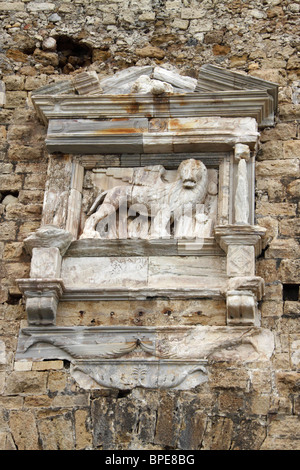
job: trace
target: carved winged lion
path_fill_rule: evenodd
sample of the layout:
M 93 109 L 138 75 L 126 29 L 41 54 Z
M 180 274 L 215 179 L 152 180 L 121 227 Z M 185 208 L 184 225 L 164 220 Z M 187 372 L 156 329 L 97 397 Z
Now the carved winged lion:
M 148 185 L 144 183 L 118 186 L 103 192 L 97 197 L 88 214 L 89 216 L 85 223 L 81 239 L 88 238 L 101 238 L 100 233 L 96 230 L 97 224 L 105 218 L 117 212 L 121 205 L 122 201 L 126 201 L 127 205 L 141 208 L 137 212 L 149 214 L 153 217 L 153 222 L 154 232 L 152 232 L 152 238 L 158 238 L 168 234 L 165 228 L 170 220 L 170 213 L 173 218 L 175 213 L 182 214 L 182 210 L 185 205 L 189 205 L 189 208 L 194 210 L 197 204 L 203 204 L 207 195 L 208 179 L 207 167 L 200 161 L 193 159 L 188 159 L 181 162 L 178 168 L 175 181 L 171 182 L 164 181 L 161 177 L 165 167 L 161 167 L 160 175 L 155 184 Z M 154 231 L 157 226 L 157 232 Z

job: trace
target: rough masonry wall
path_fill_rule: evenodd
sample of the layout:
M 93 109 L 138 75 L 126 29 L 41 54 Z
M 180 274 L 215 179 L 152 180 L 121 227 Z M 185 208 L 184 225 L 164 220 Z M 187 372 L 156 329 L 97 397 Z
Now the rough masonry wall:
M 299 324 L 299 252 L 300 221 L 299 208 L 300 177 L 299 172 L 300 143 L 299 138 L 299 0 L 237 0 L 220 2 L 216 0 L 86 0 L 41 2 L 40 1 L 0 1 L 0 78 L 6 87 L 6 102 L 0 114 L 0 449 L 226 449 L 300 449 L 299 396 L 300 329 Z M 14 279 L 29 277 L 30 258 L 23 251 L 23 239 L 39 227 L 49 156 L 44 149 L 45 127 L 38 120 L 30 100 L 31 91 L 56 80 L 65 79 L 80 70 L 94 70 L 103 77 L 128 66 L 154 64 L 176 66 L 181 73 L 197 78 L 199 66 L 210 63 L 279 83 L 279 108 L 275 127 L 263 130 L 256 168 L 256 222 L 268 229 L 269 245 L 257 262 L 257 273 L 266 279 L 266 294 L 260 306 L 262 325 L 275 333 L 275 351 L 270 363 L 247 363 L 235 368 L 223 361 L 209 364 L 209 381 L 191 391 L 173 391 L 136 389 L 130 392 L 84 391 L 70 378 L 67 362 L 55 361 L 28 363 L 25 370 L 14 359 L 20 325 L 26 325 L 25 309 Z

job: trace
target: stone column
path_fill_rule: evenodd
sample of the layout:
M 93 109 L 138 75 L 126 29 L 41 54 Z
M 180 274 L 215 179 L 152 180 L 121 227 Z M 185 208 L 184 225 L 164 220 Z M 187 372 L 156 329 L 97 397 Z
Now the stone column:
M 248 174 L 247 169 L 247 164 L 246 162 L 250 160 L 250 150 L 248 146 L 243 144 L 236 144 L 234 152 L 234 158 L 238 165 L 237 174 L 237 184 L 234 201 L 235 221 L 236 224 L 249 224 L 249 215 L 250 211 L 249 204 Z

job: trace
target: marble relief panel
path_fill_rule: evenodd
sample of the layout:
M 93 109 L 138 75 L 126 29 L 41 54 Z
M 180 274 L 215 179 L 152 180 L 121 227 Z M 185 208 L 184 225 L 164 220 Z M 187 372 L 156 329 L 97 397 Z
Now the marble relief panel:
M 125 238 L 133 239 L 182 238 L 204 238 L 212 236 L 213 228 L 216 222 L 218 209 L 218 168 L 207 168 L 200 160 L 186 159 L 181 163 L 179 169 L 167 169 L 162 165 L 149 165 L 144 167 L 124 168 L 95 168 L 91 170 L 87 170 L 85 179 L 86 185 L 83 191 L 82 233 L 80 238 L 120 239 Z M 205 177 L 198 181 L 193 173 L 195 168 L 200 167 Z M 185 165 L 187 175 L 185 182 L 180 177 L 179 172 Z M 93 223 L 89 223 L 86 219 L 94 219 Z

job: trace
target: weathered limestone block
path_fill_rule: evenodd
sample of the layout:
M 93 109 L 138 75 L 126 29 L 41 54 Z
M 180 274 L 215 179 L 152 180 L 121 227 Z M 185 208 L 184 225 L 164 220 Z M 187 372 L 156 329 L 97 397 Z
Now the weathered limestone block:
M 0 225 L 0 239 L 3 240 L 15 240 L 17 231 L 17 227 L 16 223 L 12 221 L 7 221 L 9 222 L 2 222 Z
M 154 46 L 149 45 L 142 48 L 137 48 L 135 51 L 136 54 L 141 57 L 147 57 L 159 59 L 163 59 L 165 55 L 165 51 L 155 46 Z
M 298 138 L 297 137 L 297 126 L 293 123 L 279 123 L 274 127 L 265 129 L 261 134 L 260 141 L 262 142 L 273 141 L 278 141 L 282 140 L 284 141 L 294 139 Z
M 273 203 L 261 201 L 257 203 L 256 208 L 256 212 L 258 216 L 270 216 L 278 218 L 284 216 L 295 217 L 297 212 L 297 206 L 295 203 L 283 202 L 273 202 Z
M 260 179 L 257 183 L 257 191 L 261 196 L 261 200 L 265 199 L 265 193 L 267 193 L 268 201 L 271 202 L 277 202 L 287 198 L 288 197 L 286 187 L 278 177 L 273 178 L 264 178 Z
M 263 319 L 267 317 L 276 317 L 278 318 L 282 316 L 283 312 L 283 307 L 282 302 L 274 301 L 270 301 L 264 300 L 261 307 L 261 314 Z
M 5 107 L 8 109 L 13 109 L 17 108 L 22 107 L 24 106 L 27 98 L 27 92 L 25 91 L 7 91 L 6 94 L 6 100 Z
M 89 415 L 87 410 L 82 409 L 82 410 L 79 409 L 75 411 L 75 423 L 76 445 L 76 449 L 83 449 L 92 447 L 92 435 L 89 429 L 88 425 Z
M 283 141 L 270 140 L 261 145 L 261 147 L 256 157 L 257 162 L 258 161 L 269 160 L 279 160 L 284 157 L 283 156 Z
M 27 371 L 14 371 L 7 377 L 6 393 L 9 395 L 27 394 L 30 395 L 39 394 L 37 393 L 45 394 L 47 389 L 47 372 Z M 23 424 L 24 427 L 24 421 Z
M 270 244 L 266 251 L 265 258 L 300 258 L 300 247 L 296 240 L 289 238 L 291 239 L 274 239 Z
M 34 160 L 38 160 L 42 159 L 43 155 L 43 148 L 38 146 L 37 147 L 33 147 L 29 145 L 21 145 L 11 144 L 8 150 L 8 158 L 12 161 L 19 161 L 26 160 L 24 161 Z
M 51 11 L 55 9 L 55 4 L 50 2 L 41 2 L 37 3 L 33 2 L 30 2 L 27 7 L 29 11 L 33 12 L 46 11 Z
M 4 432 L 0 432 L 0 446 L 1 450 L 17 450 L 16 447 L 15 442 L 14 444 L 13 438 L 10 432 L 2 431 Z
M 279 228 L 280 234 L 290 237 L 299 237 L 300 235 L 300 218 L 295 217 L 297 218 L 289 219 L 284 219 L 280 221 Z
M 0 304 L 6 302 L 8 299 L 8 288 L 6 287 L 0 286 Z
M 283 142 L 283 158 L 290 159 L 299 158 L 300 150 L 300 140 L 288 140 Z
M 290 158 L 287 160 L 273 160 L 256 163 L 256 175 L 262 177 L 268 177 L 281 176 L 281 177 L 293 175 L 294 176 L 299 176 L 299 160 L 294 158 Z
M 34 55 L 35 60 L 45 66 L 51 65 L 55 67 L 58 66 L 59 62 L 58 54 L 54 52 L 46 52 L 41 50 L 37 48 L 34 52 L 33 57 Z
M 24 78 L 23 76 L 15 75 L 9 75 L 4 78 L 4 82 L 0 82 L 2 83 L 2 88 L 5 92 L 5 88 L 8 91 L 19 91 L 24 90 Z
M 268 431 L 268 435 L 261 446 L 261 450 L 295 450 L 295 451 L 299 449 L 299 439 L 300 435 L 299 428 L 299 420 L 297 416 L 289 416 L 285 414 L 279 414 L 270 424 Z
M 39 436 L 44 450 L 57 450 L 61 449 L 68 450 L 73 450 L 74 448 L 73 425 L 71 419 L 70 414 L 65 414 L 57 413 L 50 418 L 46 418 L 39 420 L 38 425 Z
M 36 77 L 30 76 L 26 78 L 25 85 L 25 90 L 28 91 L 32 91 L 36 89 L 38 89 L 47 84 L 47 75 L 43 75 L 39 77 Z
M 236 390 L 242 389 L 246 390 L 248 385 L 249 379 L 249 372 L 244 369 L 242 370 L 238 368 L 231 368 L 230 370 L 226 370 L 217 364 L 215 368 L 214 367 L 214 372 L 212 377 L 211 386 L 217 388 L 228 389 L 232 388 Z
M 23 175 L 18 175 L 12 174 L 6 175 L 8 174 L 3 174 L 1 175 L 0 176 L 0 186 L 2 191 L 16 191 L 20 189 L 21 189 L 23 182 Z
M 279 279 L 284 283 L 300 283 L 300 260 L 298 259 L 283 259 L 281 262 L 278 272 Z
M 300 195 L 300 179 L 296 179 L 287 186 L 287 191 L 290 196 L 291 194 L 291 197 L 294 197 L 299 199 Z
M 25 6 L 23 2 L 1 2 L 0 9 L 2 11 L 23 11 L 25 10 Z
M 190 8 L 184 7 L 181 10 L 181 18 L 184 19 L 199 19 L 205 17 L 206 13 L 206 10 L 198 7 L 194 8 Z
M 30 411 L 11 411 L 10 416 L 10 426 L 12 433 L 13 439 L 16 445 L 18 450 L 35 450 L 39 448 L 38 439 L 38 433 L 34 414 Z M 23 424 L 26 423 L 26 426 Z
M 14 204 L 7 204 L 6 209 L 6 218 L 8 219 L 27 220 L 33 219 L 40 220 L 40 216 L 42 211 L 42 205 L 40 204 L 29 204 L 23 205 L 25 204 L 12 203 Z

